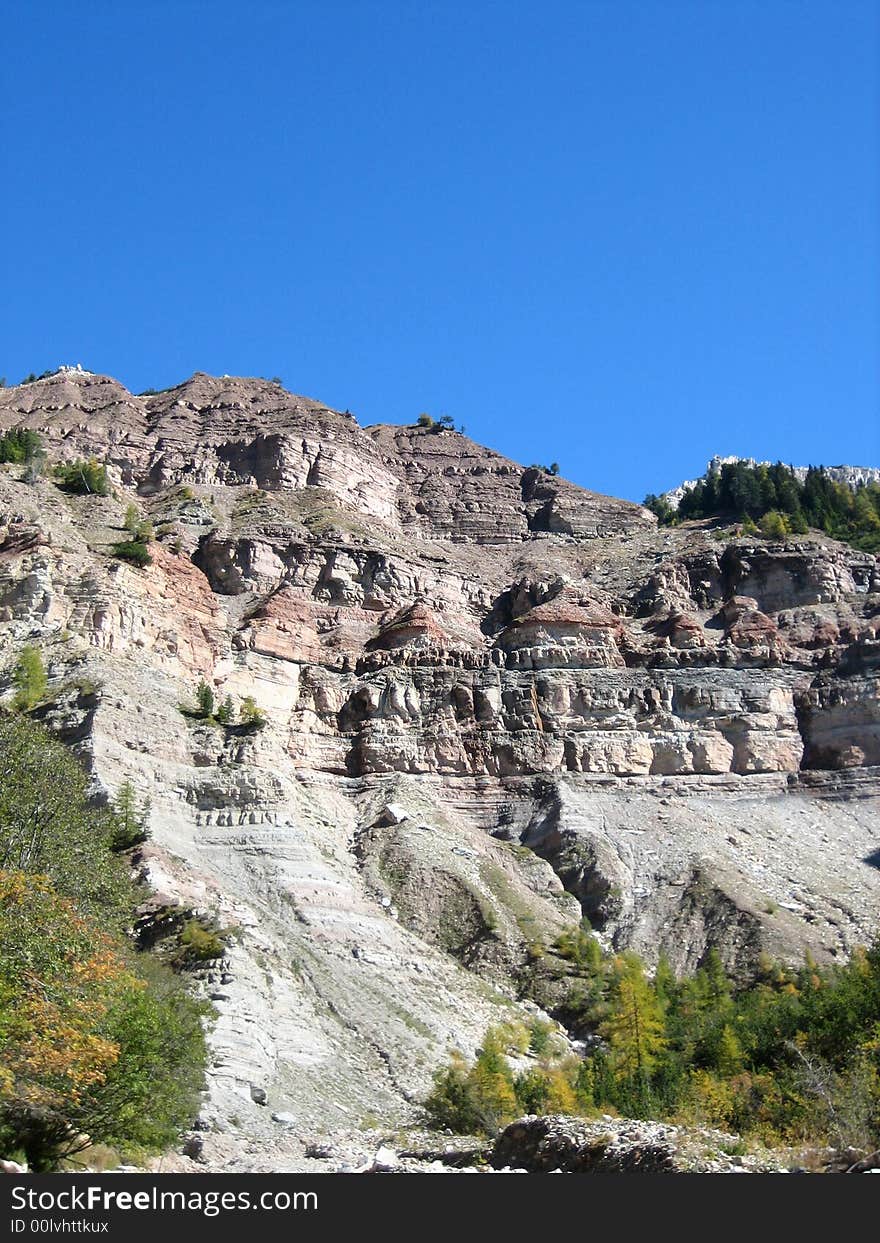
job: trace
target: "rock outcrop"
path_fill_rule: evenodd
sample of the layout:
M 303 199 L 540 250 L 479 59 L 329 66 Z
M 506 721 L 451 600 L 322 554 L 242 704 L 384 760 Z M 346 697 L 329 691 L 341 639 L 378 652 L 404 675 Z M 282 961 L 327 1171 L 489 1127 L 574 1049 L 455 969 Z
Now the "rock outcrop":
M 109 464 L 113 496 L 68 495 L 48 477 L 25 483 L 20 466 L 0 467 L 0 651 L 8 674 L 23 643 L 38 643 L 49 666 L 51 700 L 42 714 L 81 753 L 100 795 L 130 776 L 154 800 L 153 840 L 142 865 L 167 899 L 214 911 L 240 933 L 207 985 L 219 1012 L 205 1126 L 223 1127 L 237 1151 L 382 1117 L 408 1119 L 450 1043 L 472 1052 L 488 1021 L 522 1001 L 534 952 L 586 913 L 606 943 L 691 969 L 716 945 L 729 968 L 746 977 L 760 954 L 841 956 L 876 932 L 880 893 L 877 816 L 880 767 L 880 574 L 876 558 L 817 535 L 773 543 L 753 537 L 718 541 L 709 522 L 662 530 L 642 507 L 590 493 L 536 468 L 524 469 L 449 429 L 372 427 L 264 381 L 197 376 L 165 393 L 136 397 L 111 378 L 70 371 L 0 393 L 0 431 L 22 425 L 39 431 L 51 461 L 92 455 Z M 222 698 L 256 700 L 266 724 L 210 725 L 182 713 L 201 678 Z M 112 556 L 129 502 L 153 522 L 152 564 L 142 571 Z
M 561 1116 L 528 1116 L 512 1123 L 501 1132 L 490 1155 L 490 1162 L 495 1169 L 516 1169 L 534 1173 L 602 1174 L 747 1173 L 787 1172 L 791 1168 L 778 1153 L 753 1153 L 746 1156 L 736 1155 L 742 1147 L 739 1137 L 714 1130 L 621 1119 L 608 1116 L 594 1120 Z

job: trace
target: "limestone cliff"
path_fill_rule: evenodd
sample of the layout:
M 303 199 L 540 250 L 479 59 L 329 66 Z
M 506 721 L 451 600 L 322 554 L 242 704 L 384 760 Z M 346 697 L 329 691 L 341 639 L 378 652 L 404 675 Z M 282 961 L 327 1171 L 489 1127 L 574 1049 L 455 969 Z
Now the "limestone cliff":
M 551 1005 L 553 996 L 533 986 L 539 949 L 585 913 L 608 943 L 692 968 L 716 944 L 731 969 L 746 975 L 758 954 L 840 956 L 877 931 L 880 763 L 880 572 L 876 558 L 817 535 L 779 543 L 719 536 L 707 522 L 660 530 L 648 511 L 511 462 L 449 429 L 370 426 L 265 381 L 196 376 L 171 391 L 138 398 L 111 378 L 68 371 L 0 393 L 0 431 L 21 425 L 39 431 L 51 462 L 90 455 L 108 463 L 114 495 L 70 496 L 47 477 L 26 484 L 19 466 L 0 467 L 0 640 L 7 673 L 24 642 L 39 643 L 50 669 L 49 723 L 76 747 L 104 792 L 131 776 L 154 799 L 153 838 L 141 860 L 164 900 L 215 910 L 240 933 L 207 985 L 219 1012 L 206 1121 L 234 1139 L 229 1160 L 245 1164 L 286 1130 L 271 1114 L 296 1117 L 298 1134 L 409 1116 L 449 1043 L 470 1051 L 489 1020 L 531 996 Z M 265 729 L 210 726 L 182 713 L 200 677 L 237 702 L 251 695 L 266 714 Z M 129 502 L 154 522 L 153 564 L 142 571 L 111 556 Z

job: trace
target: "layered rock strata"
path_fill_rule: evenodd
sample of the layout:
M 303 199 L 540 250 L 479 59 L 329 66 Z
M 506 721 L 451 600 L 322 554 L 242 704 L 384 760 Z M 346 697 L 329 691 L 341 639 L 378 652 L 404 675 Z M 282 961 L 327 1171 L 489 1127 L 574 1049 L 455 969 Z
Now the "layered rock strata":
M 876 558 L 817 535 L 775 544 L 699 523 L 662 530 L 642 507 L 593 494 L 535 468 L 524 469 L 449 429 L 371 427 L 264 381 L 197 376 L 167 393 L 136 397 L 111 378 L 70 372 L 0 393 L 0 431 L 24 425 L 41 433 L 50 461 L 92 455 L 109 464 L 113 495 L 68 495 L 47 476 L 28 484 L 20 467 L 0 466 L 0 640 L 7 676 L 23 644 L 38 643 L 49 666 L 51 702 L 42 714 L 80 753 L 105 795 L 130 776 L 154 801 L 154 836 L 141 864 L 166 899 L 216 911 L 241 932 L 206 984 L 219 1012 L 206 1122 L 251 1142 L 295 1149 L 299 1132 L 368 1124 L 370 1116 L 409 1118 L 450 1043 L 472 1051 L 487 1023 L 522 1003 L 536 952 L 585 913 L 606 942 L 692 969 L 714 944 L 732 970 L 746 976 L 761 952 L 834 958 L 876 933 L 880 893 L 880 574 Z M 251 695 L 265 716 L 264 729 L 211 726 L 183 713 L 200 678 L 237 704 Z M 129 502 L 153 522 L 152 564 L 142 571 L 112 556 Z M 271 1114 L 298 1118 L 292 1131 Z

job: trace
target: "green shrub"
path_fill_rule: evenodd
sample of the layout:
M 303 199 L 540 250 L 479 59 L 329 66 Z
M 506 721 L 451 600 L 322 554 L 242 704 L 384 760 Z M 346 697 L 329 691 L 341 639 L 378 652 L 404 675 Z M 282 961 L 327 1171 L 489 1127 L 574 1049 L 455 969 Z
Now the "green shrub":
M 61 487 L 68 491 L 80 494 L 94 494 L 106 497 L 110 492 L 110 483 L 105 466 L 93 458 L 88 460 L 77 459 L 73 461 L 56 465 L 55 473 Z
M 549 1051 L 552 1047 L 554 1028 L 552 1024 L 539 1019 L 534 1019 L 529 1025 L 529 1052 L 538 1057 Z
M 588 972 L 598 970 L 601 965 L 603 957 L 601 947 L 594 937 L 587 921 L 583 920 L 579 925 L 563 932 L 555 941 L 553 948 L 560 957 L 571 962 L 580 969 Z
M 112 555 L 122 560 L 132 563 L 140 568 L 144 568 L 152 563 L 152 558 L 146 545 L 138 539 L 119 542 L 113 545 L 111 551 Z
M 136 535 L 140 521 L 140 515 L 137 507 L 133 502 L 129 502 L 126 508 L 123 523 L 124 527 L 133 538 Z
M 435 432 L 440 432 L 446 429 L 454 429 L 454 420 L 452 416 L 447 414 L 442 415 L 436 420 L 427 413 L 421 413 L 417 419 L 416 426 Z
M 434 1075 L 432 1090 L 425 1102 L 425 1109 L 431 1124 L 439 1128 L 461 1133 L 472 1133 L 480 1130 L 478 1108 L 467 1064 L 459 1053 L 451 1057 L 451 1064 Z
M 38 649 L 30 645 L 23 648 L 13 672 L 13 680 L 16 687 L 14 706 L 21 711 L 30 711 L 44 698 L 48 685 L 46 672 L 41 655 Z
M 784 539 L 791 531 L 786 517 L 775 510 L 770 510 L 761 517 L 759 526 L 762 535 L 769 539 Z
M 222 957 L 226 949 L 226 943 L 231 935 L 231 930 L 206 923 L 194 917 L 185 922 L 178 938 L 178 947 L 172 959 L 173 963 L 179 970 Z
M 266 718 L 262 711 L 251 696 L 248 696 L 243 699 L 240 710 L 240 720 L 243 725 L 248 725 L 255 729 L 263 728 L 266 723 Z

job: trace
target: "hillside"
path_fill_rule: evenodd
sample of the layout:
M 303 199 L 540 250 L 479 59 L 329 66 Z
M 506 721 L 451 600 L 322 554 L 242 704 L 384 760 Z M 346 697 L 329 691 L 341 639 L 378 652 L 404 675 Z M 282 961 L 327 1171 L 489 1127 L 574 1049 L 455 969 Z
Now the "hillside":
M 110 377 L 70 370 L 0 392 L 0 433 L 19 427 L 39 433 L 50 464 L 92 457 L 108 465 L 111 495 L 76 495 L 14 463 L 0 467 L 0 653 L 7 676 L 25 643 L 39 646 L 51 677 L 43 718 L 83 759 L 97 789 L 113 794 L 127 778 L 152 799 L 153 838 L 141 851 L 159 906 L 180 903 L 214 913 L 239 933 L 203 983 L 219 1014 L 201 1124 L 208 1157 L 219 1169 L 270 1168 L 301 1161 L 307 1141 L 415 1120 L 434 1071 L 452 1043 L 471 1055 L 491 1021 L 554 1006 L 554 978 L 537 953 L 586 914 L 604 945 L 692 971 L 714 946 L 733 977 L 747 979 L 763 953 L 798 962 L 807 948 L 821 964 L 841 959 L 878 932 L 880 768 L 880 569 L 876 558 L 816 532 L 775 540 L 721 531 L 705 520 L 660 528 L 650 511 L 510 461 L 449 429 L 358 425 L 355 419 L 263 380 L 197 375 L 164 393 L 136 397 Z M 237 712 L 250 696 L 266 721 L 262 728 L 211 723 L 190 712 L 200 680 Z M 114 555 L 130 504 L 152 525 L 151 564 L 141 569 Z

